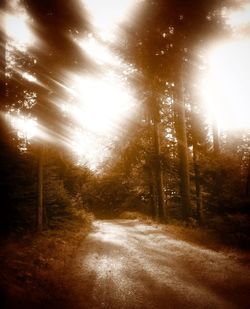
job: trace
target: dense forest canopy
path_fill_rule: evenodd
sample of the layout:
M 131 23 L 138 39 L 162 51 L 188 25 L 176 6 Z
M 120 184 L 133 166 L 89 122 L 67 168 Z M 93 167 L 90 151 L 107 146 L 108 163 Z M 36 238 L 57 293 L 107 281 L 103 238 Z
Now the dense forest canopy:
M 36 215 L 41 228 L 48 217 L 50 222 L 69 213 L 72 206 L 95 212 L 100 215 L 116 215 L 123 211 L 130 209 L 141 211 L 165 221 L 173 218 L 187 222 L 210 223 L 219 216 L 234 220 L 230 215 L 240 214 L 244 221 L 249 214 L 250 176 L 249 88 L 247 73 L 250 68 L 248 53 L 250 49 L 249 32 L 249 5 L 244 1 L 153 0 L 135 1 L 46 1 L 12 0 L 2 4 L 1 15 L 3 21 L 1 25 L 1 119 L 1 189 L 3 201 L 2 210 L 6 228 L 21 218 L 30 226 L 34 225 Z

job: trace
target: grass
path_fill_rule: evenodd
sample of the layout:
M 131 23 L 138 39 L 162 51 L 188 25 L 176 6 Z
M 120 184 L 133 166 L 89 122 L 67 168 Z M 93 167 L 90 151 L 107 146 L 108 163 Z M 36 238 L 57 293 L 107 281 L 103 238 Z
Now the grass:
M 60 306 L 62 307 L 67 293 L 66 287 L 62 279 L 65 272 L 75 254 L 78 247 L 91 228 L 91 217 L 84 219 L 67 220 L 60 223 L 60 228 L 45 231 L 39 234 L 26 234 L 19 238 L 13 237 L 2 243 L 0 255 L 0 266 L 1 270 L 0 285 L 1 308 L 54 308 Z
M 244 254 L 249 252 L 250 243 L 248 229 L 249 231 L 249 217 L 238 215 L 223 217 L 215 217 L 208 222 L 210 223 L 205 226 L 200 226 L 197 224 L 186 224 L 179 220 L 169 220 L 167 224 L 165 223 L 159 222 L 144 214 L 132 211 L 128 211 L 121 213 L 120 218 L 125 219 L 137 220 L 142 221 L 147 224 L 155 225 L 155 224 L 159 225 L 174 237 L 206 248 L 218 251 L 240 251 Z

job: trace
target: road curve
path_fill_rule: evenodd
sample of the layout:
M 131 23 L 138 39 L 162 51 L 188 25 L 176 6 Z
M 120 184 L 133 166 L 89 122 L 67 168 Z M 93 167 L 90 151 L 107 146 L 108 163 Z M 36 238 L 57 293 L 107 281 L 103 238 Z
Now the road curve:
M 250 269 L 242 264 L 233 256 L 203 248 L 175 238 L 160 227 L 145 224 L 131 220 L 109 220 L 104 221 L 95 221 L 94 229 L 82 243 L 73 264 L 71 271 L 71 286 L 74 286 L 71 308 L 97 309 L 101 308 L 110 309 L 118 308 L 131 309 L 191 308 L 250 308 Z

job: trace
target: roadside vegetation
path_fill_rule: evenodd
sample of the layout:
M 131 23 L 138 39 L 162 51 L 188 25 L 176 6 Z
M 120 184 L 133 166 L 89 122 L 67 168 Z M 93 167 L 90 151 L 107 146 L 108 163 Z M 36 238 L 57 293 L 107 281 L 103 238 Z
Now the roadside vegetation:
M 6 29 L 0 25 L 0 223 L 0 270 L 0 297 L 5 301 L 13 301 L 13 307 L 21 308 L 28 301 L 35 309 L 38 303 L 47 304 L 66 294 L 61 278 L 81 242 L 91 229 L 92 221 L 96 219 L 119 219 L 140 220 L 149 224 L 161 224 L 166 230 L 182 239 L 220 250 L 227 248 L 250 251 L 250 136 L 249 127 L 237 126 L 219 131 L 220 124 L 210 117 L 201 95 L 202 88 L 195 76 L 210 74 L 209 61 L 210 45 L 215 42 L 234 41 L 236 34 L 245 39 L 247 26 L 237 31 L 229 26 L 225 13 L 244 8 L 245 2 L 235 1 L 183 1 L 169 0 L 166 7 L 166 0 L 136 1 L 138 12 L 124 25 L 113 24 L 114 29 L 122 31 L 112 43 L 103 39 L 103 29 L 97 29 L 90 8 L 102 12 L 99 6 L 80 6 L 80 1 L 48 1 L 15 0 L 0 2 L 0 14 L 6 18 Z M 243 103 L 234 119 L 240 122 L 245 100 L 240 79 L 234 84 L 236 105 Z M 223 93 L 224 85 L 218 84 L 225 100 L 231 95 Z M 108 9 L 100 20 L 109 20 Z M 231 106 L 226 100 L 219 108 Z M 117 9 L 123 1 L 117 1 Z
M 0 262 L 1 271 L 0 282 L 0 299 L 2 308 L 54 308 L 59 306 L 63 308 L 69 306 L 68 299 L 71 287 L 70 283 L 65 281 L 65 274 L 68 273 L 71 266 L 72 260 L 75 256 L 79 247 L 91 229 L 93 215 L 81 210 L 74 210 L 72 215 L 66 219 L 63 219 L 51 228 L 37 234 L 29 231 L 22 231 L 22 235 L 13 234 L 1 241 Z

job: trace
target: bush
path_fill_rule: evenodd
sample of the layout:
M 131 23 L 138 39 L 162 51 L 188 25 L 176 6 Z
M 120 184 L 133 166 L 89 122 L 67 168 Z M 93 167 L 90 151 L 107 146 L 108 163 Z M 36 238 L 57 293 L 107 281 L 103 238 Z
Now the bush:
M 249 222 L 249 216 L 238 213 L 239 214 L 234 214 L 222 216 L 217 216 L 211 219 L 208 226 L 216 231 L 216 232 L 223 242 L 229 245 L 235 246 L 246 249 L 250 248 Z
M 120 220 L 121 219 L 136 220 L 144 221 L 148 223 L 152 222 L 152 219 L 146 215 L 136 211 L 125 211 L 123 212 L 119 215 Z

